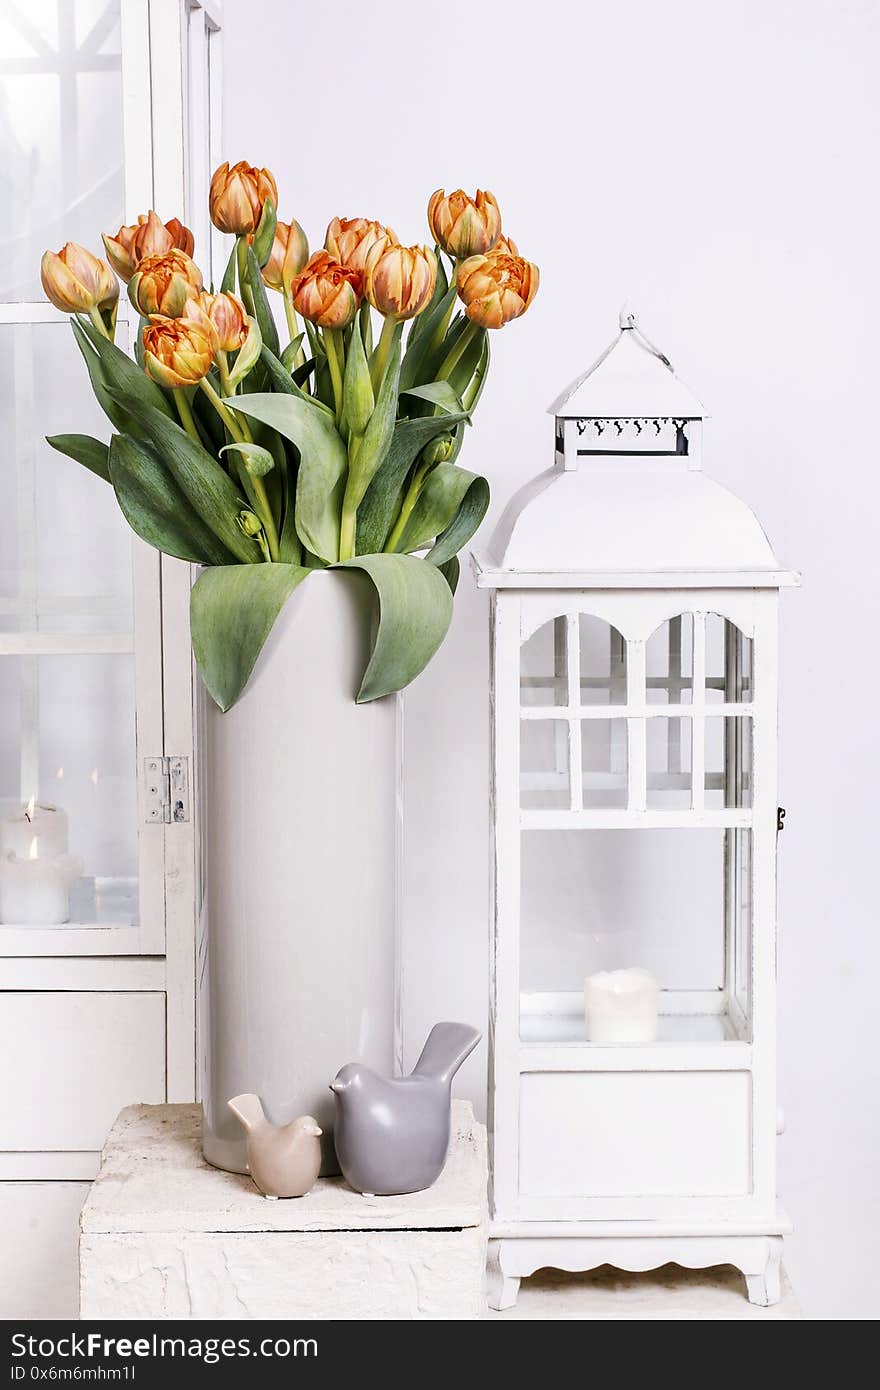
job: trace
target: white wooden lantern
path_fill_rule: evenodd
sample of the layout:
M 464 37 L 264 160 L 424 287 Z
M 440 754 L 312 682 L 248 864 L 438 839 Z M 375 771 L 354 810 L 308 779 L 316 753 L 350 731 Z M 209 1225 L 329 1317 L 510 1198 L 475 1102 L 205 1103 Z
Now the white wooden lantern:
M 512 499 L 485 554 L 475 561 L 478 585 L 492 591 L 495 882 L 490 1109 L 493 1168 L 494 1306 L 513 1304 L 521 1278 L 544 1266 L 583 1270 L 607 1263 L 629 1270 L 731 1263 L 743 1270 L 752 1302 L 777 1301 L 782 1238 L 789 1225 L 776 1203 L 775 965 L 775 866 L 777 827 L 777 591 L 798 577 L 781 568 L 753 512 L 700 470 L 703 408 L 624 310 L 617 339 L 555 403 L 556 462 Z M 633 967 L 651 972 L 662 989 L 656 1042 L 590 1043 L 584 1020 L 584 979 L 600 971 Z

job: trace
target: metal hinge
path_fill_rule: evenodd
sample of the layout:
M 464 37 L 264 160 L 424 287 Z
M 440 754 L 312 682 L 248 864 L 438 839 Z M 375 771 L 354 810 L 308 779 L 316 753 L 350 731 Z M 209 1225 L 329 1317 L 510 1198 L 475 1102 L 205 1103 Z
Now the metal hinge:
M 784 830 L 785 826 L 786 808 L 780 806 L 777 809 L 777 823 L 776 828 L 778 834 Z
M 146 823 L 181 823 L 189 821 L 189 777 L 188 758 L 179 756 L 165 757 L 149 757 L 144 760 L 144 803 Z

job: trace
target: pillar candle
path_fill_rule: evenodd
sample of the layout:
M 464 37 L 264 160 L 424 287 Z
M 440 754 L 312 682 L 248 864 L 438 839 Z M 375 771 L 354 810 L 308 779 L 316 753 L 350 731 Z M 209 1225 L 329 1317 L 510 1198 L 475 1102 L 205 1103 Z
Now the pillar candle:
M 0 922 L 4 925 L 31 926 L 49 926 L 63 924 L 69 920 L 70 913 L 69 892 L 82 870 L 82 862 L 70 855 L 60 855 L 44 858 L 37 853 L 38 843 L 34 836 L 28 857 L 23 858 L 10 851 L 0 854 Z
M 648 971 L 640 968 L 632 968 L 594 974 L 586 979 L 584 990 L 585 1016 L 587 1037 L 593 1043 L 641 1043 L 655 1041 L 657 1034 L 659 995 L 659 982 Z
M 27 806 L 0 820 L 0 854 L 13 853 L 21 858 L 29 858 L 32 841 L 37 840 L 39 859 L 45 859 L 66 854 L 68 849 L 68 818 L 63 810 L 53 805 L 37 802 L 32 797 Z

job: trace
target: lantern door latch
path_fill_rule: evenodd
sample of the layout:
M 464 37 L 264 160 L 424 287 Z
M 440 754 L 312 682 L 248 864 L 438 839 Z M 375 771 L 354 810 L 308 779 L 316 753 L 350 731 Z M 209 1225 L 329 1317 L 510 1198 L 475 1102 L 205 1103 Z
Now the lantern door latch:
M 189 822 L 189 771 L 188 758 L 181 756 L 161 756 L 144 758 L 144 817 L 146 824 Z
M 777 822 L 776 824 L 777 834 L 784 830 L 785 826 L 786 808 L 779 806 L 777 809 Z

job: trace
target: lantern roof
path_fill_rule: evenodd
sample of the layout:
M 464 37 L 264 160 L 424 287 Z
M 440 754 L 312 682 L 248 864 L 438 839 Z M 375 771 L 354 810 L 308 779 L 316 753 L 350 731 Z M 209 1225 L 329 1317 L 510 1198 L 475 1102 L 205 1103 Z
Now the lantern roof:
M 704 409 L 673 372 L 668 360 L 632 326 L 626 326 L 590 371 L 570 386 L 549 409 L 557 416 L 557 463 L 524 485 L 509 502 L 485 551 L 474 559 L 479 587 L 655 588 L 776 587 L 800 582 L 796 574 L 782 568 L 758 519 L 744 501 L 702 472 L 700 442 Z M 610 419 L 616 423 L 605 427 L 610 446 L 585 422 Z
M 645 337 L 638 327 L 635 314 L 627 304 L 620 310 L 618 334 L 588 369 L 567 386 L 548 408 L 548 413 L 560 418 L 605 418 L 662 417 L 692 419 L 703 418 L 706 413 L 700 401 L 676 375 L 668 358 Z

